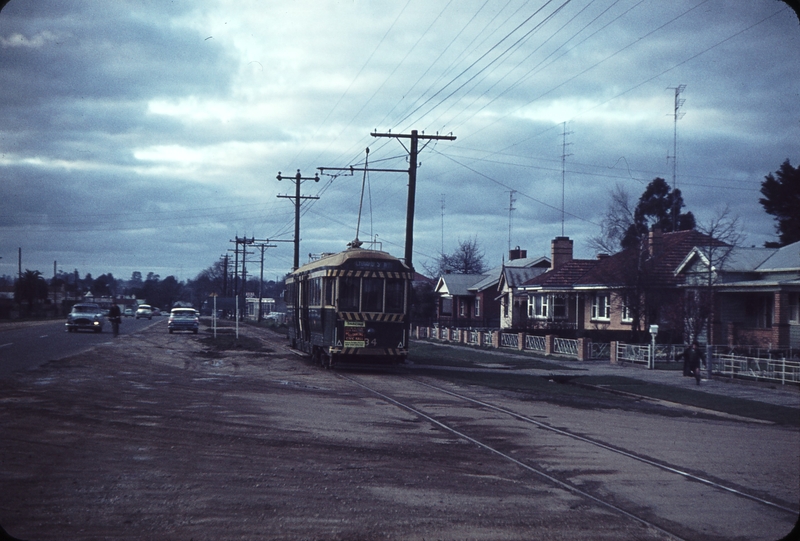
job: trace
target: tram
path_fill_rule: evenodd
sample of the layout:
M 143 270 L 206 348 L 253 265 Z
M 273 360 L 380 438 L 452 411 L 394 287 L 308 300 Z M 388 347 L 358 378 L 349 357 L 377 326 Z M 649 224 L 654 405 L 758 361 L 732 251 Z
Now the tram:
M 403 261 L 385 252 L 361 248 L 361 242 L 355 241 L 342 252 L 326 255 L 291 272 L 286 279 L 286 293 L 288 336 L 293 347 L 311 355 L 314 361 L 329 368 L 341 362 L 400 363 L 407 357 L 409 337 L 409 321 L 408 316 L 412 271 Z

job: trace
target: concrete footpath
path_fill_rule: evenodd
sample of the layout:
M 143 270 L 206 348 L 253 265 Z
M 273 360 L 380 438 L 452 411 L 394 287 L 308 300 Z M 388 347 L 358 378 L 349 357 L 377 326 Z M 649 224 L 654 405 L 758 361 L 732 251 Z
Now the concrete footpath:
M 787 385 L 769 381 L 761 382 L 730 378 L 722 376 L 713 376 L 711 380 L 702 379 L 698 386 L 694 377 L 684 377 L 681 370 L 649 370 L 641 367 L 628 365 L 624 366 L 610 364 L 608 361 L 591 361 L 587 362 L 567 361 L 554 361 L 569 368 L 573 374 L 575 369 L 583 371 L 583 375 L 604 376 L 618 376 L 636 379 L 650 383 L 678 387 L 706 393 L 721 395 L 800 409 L 800 387 L 791 384 Z M 551 358 L 546 361 L 553 362 Z
M 497 357 L 498 362 L 474 370 L 499 370 L 505 373 L 517 373 L 531 375 L 561 377 L 590 376 L 615 376 L 635 379 L 650 383 L 677 387 L 689 390 L 749 400 L 775 405 L 797 408 L 800 415 L 800 386 L 770 381 L 755 381 L 718 376 L 714 376 L 711 380 L 702 379 L 699 386 L 693 377 L 684 377 L 681 370 L 651 370 L 630 364 L 614 365 L 607 360 L 578 361 L 553 357 L 540 357 L 528 354 L 522 355 L 502 350 L 481 350 Z M 521 360 L 534 360 L 551 364 L 553 368 L 515 368 L 510 370 L 502 366 L 502 358 Z M 434 342 L 424 342 L 438 346 L 474 350 L 468 347 Z

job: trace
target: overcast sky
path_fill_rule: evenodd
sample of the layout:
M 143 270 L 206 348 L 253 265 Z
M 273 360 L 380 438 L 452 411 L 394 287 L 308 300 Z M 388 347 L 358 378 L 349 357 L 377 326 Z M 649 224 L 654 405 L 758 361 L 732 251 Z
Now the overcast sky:
M 453 134 L 457 140 L 432 142 L 419 153 L 413 264 L 420 270 L 441 252 L 452 253 L 461 241 L 477 238 L 489 266 L 500 265 L 510 245 L 525 248 L 530 256 L 549 255 L 549 240 L 562 234 L 574 238 L 576 257 L 594 257 L 587 240 L 598 233 L 610 190 L 619 183 L 637 200 L 651 179 L 661 176 L 672 185 L 675 88 L 684 85 L 677 129 L 677 186 L 700 223 L 707 222 L 726 205 L 744 222 L 748 245 L 777 239 L 773 221 L 758 202 L 761 181 L 787 159 L 800 164 L 800 27 L 793 11 L 778 0 L 562 0 L 238 1 L 10 1 L 0 14 L 0 274 L 16 275 L 20 247 L 23 267 L 52 276 L 54 260 L 60 270 L 128 278 L 133 271 L 192 279 L 235 246 L 229 241 L 238 235 L 286 242 L 293 237 L 294 203 L 278 194 L 295 194 L 293 181 L 277 181 L 276 174 L 313 176 L 317 167 L 363 166 L 367 146 L 371 167 L 407 170 L 407 140 L 371 137 L 370 132 Z M 382 249 L 401 257 L 404 252 L 407 174 L 374 172 L 302 182 L 304 201 L 301 222 L 301 264 L 312 253 L 340 251 L 355 237 L 362 180 L 366 181 L 360 240 L 377 239 Z M 272 279 L 291 270 L 293 253 L 290 241 L 265 250 L 265 277 Z M 248 270 L 257 273 L 259 255 L 251 255 Z

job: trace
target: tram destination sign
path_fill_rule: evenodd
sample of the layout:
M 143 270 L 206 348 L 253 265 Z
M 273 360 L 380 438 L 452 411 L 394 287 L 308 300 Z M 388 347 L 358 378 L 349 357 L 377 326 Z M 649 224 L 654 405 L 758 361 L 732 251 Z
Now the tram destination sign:
M 349 348 L 362 348 L 366 346 L 365 333 L 365 323 L 362 321 L 344 321 L 344 347 Z

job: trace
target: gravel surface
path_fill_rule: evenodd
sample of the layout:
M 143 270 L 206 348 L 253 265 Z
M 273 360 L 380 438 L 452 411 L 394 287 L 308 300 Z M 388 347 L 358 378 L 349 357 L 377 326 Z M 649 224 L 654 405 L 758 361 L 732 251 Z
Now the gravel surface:
M 257 352 L 241 349 L 218 351 L 209 346 L 207 335 L 169 334 L 158 325 L 141 332 L 108 341 L 86 355 L 65 359 L 0 381 L 0 524 L 11 534 L 24 540 L 79 539 L 348 539 L 565 539 L 668 539 L 660 533 L 508 463 L 408 411 L 387 402 L 330 371 L 322 370 L 285 349 L 285 339 L 268 331 L 248 328 L 248 347 L 261 347 Z M 375 379 L 373 372 L 358 375 Z

